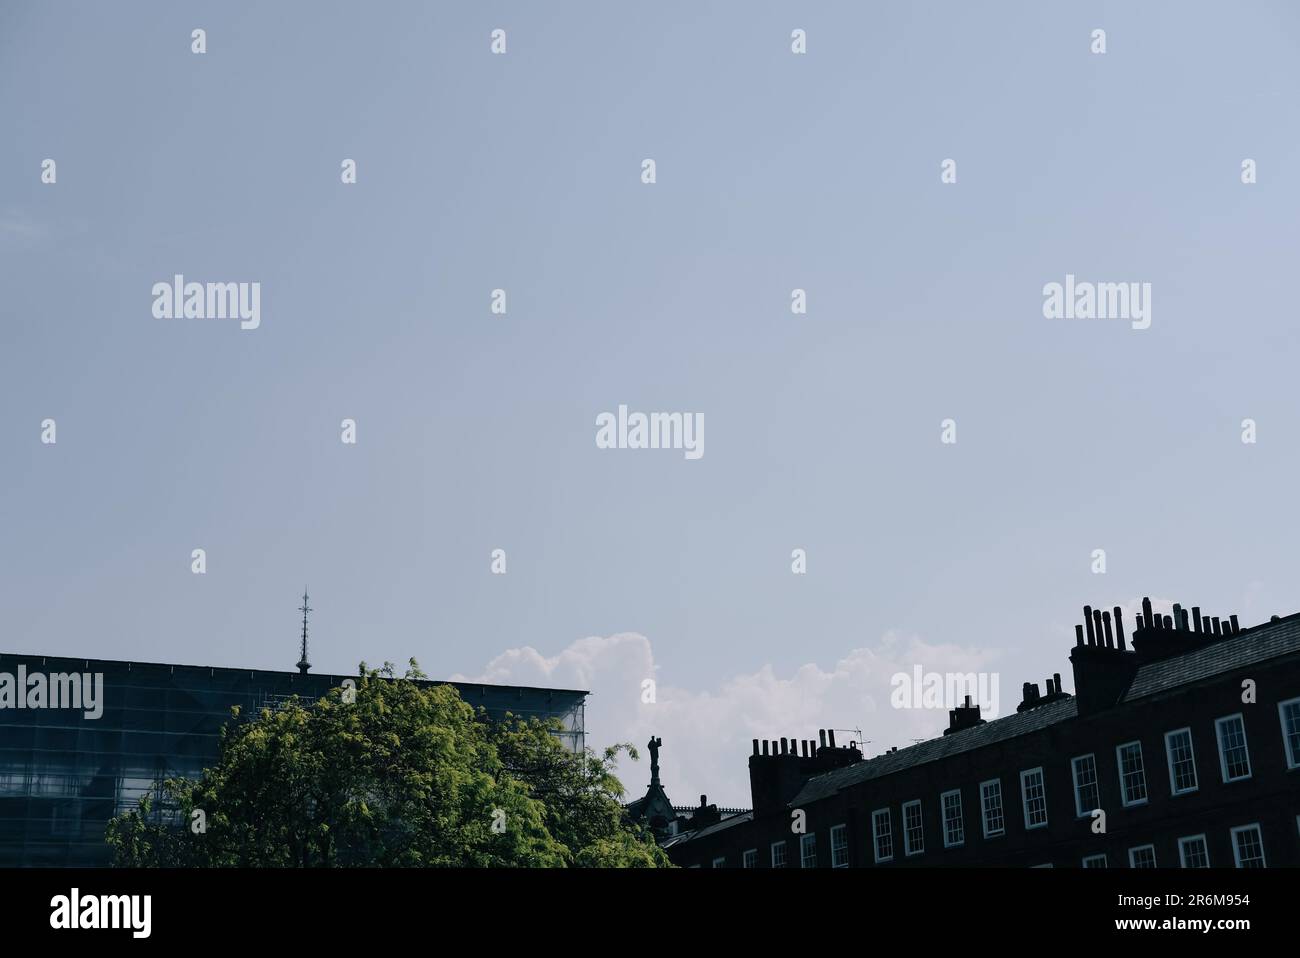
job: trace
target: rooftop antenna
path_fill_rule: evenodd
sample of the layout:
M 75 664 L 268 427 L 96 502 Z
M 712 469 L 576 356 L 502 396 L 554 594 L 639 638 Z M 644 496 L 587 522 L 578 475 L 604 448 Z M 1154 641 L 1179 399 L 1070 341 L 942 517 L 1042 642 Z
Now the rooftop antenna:
M 297 665 L 300 674 L 306 675 L 311 666 L 307 656 L 308 634 L 308 613 L 313 610 L 308 606 L 308 593 L 304 587 L 303 603 L 299 610 L 303 613 L 301 644 L 301 657 Z

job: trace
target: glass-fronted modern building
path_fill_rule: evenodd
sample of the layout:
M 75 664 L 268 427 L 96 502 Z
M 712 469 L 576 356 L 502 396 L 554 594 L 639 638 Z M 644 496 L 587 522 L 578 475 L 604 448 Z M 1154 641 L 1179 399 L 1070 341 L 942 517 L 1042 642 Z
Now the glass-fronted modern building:
M 217 759 L 220 730 L 237 704 L 246 715 L 295 697 L 316 700 L 351 676 L 143 663 L 0 653 L 0 866 L 102 866 L 110 863 L 110 850 L 104 840 L 106 823 L 170 776 L 196 777 Z M 585 747 L 585 691 L 457 683 L 428 683 L 454 685 L 465 701 L 496 720 L 506 714 L 560 720 L 560 738 L 575 751 Z M 102 675 L 102 694 L 92 702 L 93 687 L 81 677 Z M 39 701 L 42 707 L 18 707 Z

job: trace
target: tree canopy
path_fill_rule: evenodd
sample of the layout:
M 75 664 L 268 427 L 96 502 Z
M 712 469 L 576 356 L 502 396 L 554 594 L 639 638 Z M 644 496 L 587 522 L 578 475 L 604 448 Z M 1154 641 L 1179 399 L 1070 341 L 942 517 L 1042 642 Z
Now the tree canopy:
M 423 677 L 413 659 L 406 674 L 397 677 L 391 665 L 371 670 L 362 663 L 355 689 L 335 689 L 318 701 L 297 700 L 244 718 L 235 708 L 232 722 L 223 729 L 219 761 L 196 779 L 170 779 L 160 784 L 158 799 L 148 798 L 108 823 L 107 838 L 118 866 L 155 867 L 663 867 L 669 862 L 648 833 L 624 820 L 615 763 L 621 751 L 636 759 L 632 745 L 615 745 L 601 753 L 569 751 L 552 733 L 553 724 L 513 716 L 490 722 L 463 701 L 454 686 L 421 684 Z

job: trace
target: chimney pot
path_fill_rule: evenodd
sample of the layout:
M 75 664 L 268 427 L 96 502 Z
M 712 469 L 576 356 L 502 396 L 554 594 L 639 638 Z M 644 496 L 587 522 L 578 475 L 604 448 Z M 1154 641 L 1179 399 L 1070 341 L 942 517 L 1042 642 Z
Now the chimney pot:
M 1105 639 L 1106 648 L 1114 648 L 1114 640 L 1112 631 L 1111 614 L 1108 610 L 1102 614 Z
M 755 755 L 759 755 L 759 740 L 756 738 L 752 740 L 753 751 L 752 754 Z
M 821 747 L 825 748 L 827 741 L 827 734 L 825 729 L 819 730 L 819 735 Z
M 1233 634 L 1239 633 L 1240 629 L 1237 615 L 1233 614 L 1230 618 L 1231 630 Z
M 762 743 L 762 755 L 766 756 L 769 755 L 769 743 L 766 739 Z
M 780 741 L 781 754 L 784 755 L 788 754 L 788 741 L 786 738 L 782 737 Z
M 1122 623 L 1122 611 L 1121 607 L 1117 606 L 1113 608 L 1114 618 L 1114 625 L 1118 648 L 1122 651 L 1126 650 L 1125 640 Z
M 1200 607 L 1194 607 L 1192 608 L 1194 632 L 1201 633 L 1203 630 L 1201 612 Z
M 1085 605 L 1083 610 L 1084 614 L 1084 623 L 1087 633 L 1088 645 L 1093 646 L 1099 644 L 1095 635 L 1094 630 L 1091 606 Z
M 1152 607 L 1149 597 L 1144 597 L 1142 603 L 1142 619 L 1146 628 L 1153 627 Z
M 1182 611 L 1180 603 L 1174 603 L 1172 611 L 1172 623 L 1174 629 L 1180 629 L 1182 626 Z
M 827 730 L 829 745 L 832 749 L 836 747 L 835 742 L 834 730 Z
M 1062 690 L 1061 683 L 1061 677 L 1060 673 L 1054 673 L 1054 684 L 1056 693 L 1060 694 Z
M 1082 625 L 1075 625 L 1076 641 L 1076 646 L 1082 647 L 1084 644 L 1084 634 Z

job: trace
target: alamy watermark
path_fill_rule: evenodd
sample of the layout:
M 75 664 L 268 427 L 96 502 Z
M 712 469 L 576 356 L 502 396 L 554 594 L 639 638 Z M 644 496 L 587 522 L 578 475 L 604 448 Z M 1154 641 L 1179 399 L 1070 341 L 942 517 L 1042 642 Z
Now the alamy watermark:
M 153 285 L 151 292 L 154 297 L 152 315 L 159 319 L 239 319 L 241 329 L 252 330 L 260 326 L 260 282 L 186 282 L 182 274 L 175 274 L 171 283 L 159 282 Z
M 702 413 L 628 412 L 628 406 L 620 404 L 617 413 L 603 412 L 596 417 L 597 431 L 595 441 L 599 449 L 682 449 L 687 460 L 700 459 L 704 453 L 704 422 Z
M 68 895 L 56 895 L 51 900 L 50 927 L 55 930 L 106 929 L 130 929 L 135 939 L 149 938 L 151 933 L 151 895 L 82 895 L 78 888 L 73 887 Z
M 1125 282 L 1078 282 L 1073 274 L 1066 274 L 1065 283 L 1049 282 L 1043 286 L 1043 316 L 1049 319 L 1112 319 L 1129 320 L 1133 329 L 1147 329 L 1152 323 L 1152 296 L 1151 283 Z
M 63 709 L 82 710 L 86 720 L 99 720 L 103 713 L 103 673 L 58 673 L 28 672 L 25 665 L 18 665 L 16 673 L 0 672 L 0 709 Z
M 996 718 L 999 711 L 999 673 L 950 673 L 927 672 L 918 663 L 911 673 L 898 672 L 891 677 L 891 706 L 896 709 L 955 709 L 964 704 L 968 694 L 980 708 L 982 718 Z

